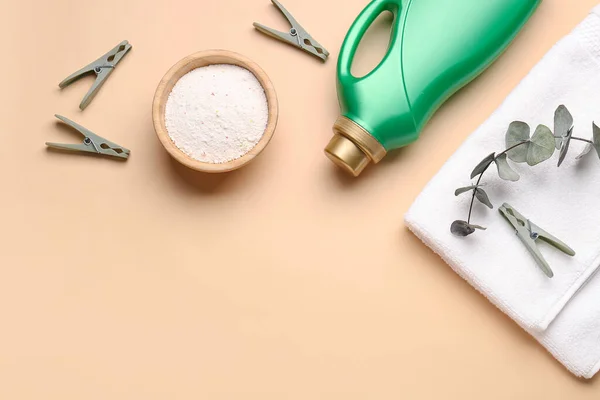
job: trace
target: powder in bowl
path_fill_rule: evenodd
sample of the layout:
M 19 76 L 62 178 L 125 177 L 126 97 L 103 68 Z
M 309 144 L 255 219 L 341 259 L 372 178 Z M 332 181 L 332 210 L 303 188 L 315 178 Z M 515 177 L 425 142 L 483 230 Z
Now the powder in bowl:
M 240 158 L 250 151 L 261 139 L 266 129 L 268 121 L 268 105 L 266 95 L 262 86 L 253 73 L 243 67 L 227 64 L 215 64 L 195 69 L 180 78 L 173 88 L 167 100 L 165 112 L 165 122 L 167 131 L 174 144 L 187 155 L 196 160 L 208 163 L 224 163 Z

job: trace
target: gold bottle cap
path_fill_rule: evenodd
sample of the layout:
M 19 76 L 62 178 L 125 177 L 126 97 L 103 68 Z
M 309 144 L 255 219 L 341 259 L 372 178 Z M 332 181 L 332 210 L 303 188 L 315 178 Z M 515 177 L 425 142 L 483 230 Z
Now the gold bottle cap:
M 360 125 L 347 117 L 343 116 L 339 116 L 333 127 L 334 136 L 325 149 L 325 153 L 330 160 L 340 167 L 354 176 L 357 177 L 371 161 L 377 164 L 386 154 L 386 150 L 381 143 Z
M 356 177 L 361 173 L 370 162 L 370 159 L 357 145 L 347 138 L 339 134 L 335 134 L 325 149 L 325 153 L 329 159 L 337 165 Z

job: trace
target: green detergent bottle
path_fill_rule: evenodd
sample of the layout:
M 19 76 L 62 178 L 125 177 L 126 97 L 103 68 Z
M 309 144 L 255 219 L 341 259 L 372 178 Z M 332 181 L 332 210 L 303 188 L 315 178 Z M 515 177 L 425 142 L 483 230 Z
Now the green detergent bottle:
M 388 151 L 402 147 L 416 140 L 424 125 L 443 102 L 478 75 L 496 59 L 512 40 L 542 0 L 373 0 L 361 13 L 351 27 L 342 46 L 337 68 L 338 92 L 341 114 L 334 126 L 334 136 L 325 150 L 327 157 L 353 175 L 357 177 L 370 162 L 378 163 Z M 359 78 L 352 75 L 351 64 L 360 41 L 371 24 L 384 10 L 393 13 L 392 31 L 388 51 L 378 66 L 365 76 Z

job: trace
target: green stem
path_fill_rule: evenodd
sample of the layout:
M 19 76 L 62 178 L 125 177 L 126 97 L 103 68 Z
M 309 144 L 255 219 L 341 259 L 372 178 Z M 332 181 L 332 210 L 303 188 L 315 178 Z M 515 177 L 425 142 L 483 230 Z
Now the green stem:
M 526 144 L 530 142 L 530 140 L 526 140 L 521 142 L 520 142 L 510 147 L 497 155 L 494 160 L 501 156 L 518 147 L 524 144 Z
M 573 136 L 571 136 L 571 139 L 574 140 L 585 142 L 593 145 L 594 144 L 593 141 L 586 139 L 581 138 Z M 554 136 L 555 139 L 564 139 L 564 137 L 558 136 Z
M 476 184 L 476 188 L 473 191 L 472 197 L 470 205 L 467 223 L 470 224 L 471 216 L 475 198 L 476 194 L 477 188 L 479 185 L 484 174 L 487 170 L 491 164 L 491 162 L 486 169 L 480 174 Z
M 471 217 L 475 198 L 477 189 L 481 181 L 483 176 L 488 169 L 491 165 L 497 158 L 522 145 L 530 142 L 530 140 L 526 140 L 516 144 L 512 146 L 495 156 L 494 160 L 486 167 L 484 171 L 480 174 L 475 186 L 476 186 L 473 192 L 468 215 L 467 223 L 470 224 Z
M 571 138 L 572 140 L 576 140 L 588 143 L 594 145 L 593 141 L 586 139 L 581 138 L 572 136 Z

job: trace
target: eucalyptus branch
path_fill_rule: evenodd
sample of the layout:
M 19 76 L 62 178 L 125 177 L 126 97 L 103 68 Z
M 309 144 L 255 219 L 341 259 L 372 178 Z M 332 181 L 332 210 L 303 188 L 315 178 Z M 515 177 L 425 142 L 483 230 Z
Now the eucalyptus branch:
M 530 137 L 531 129 L 528 124 L 516 120 L 510 124 L 505 137 L 507 148 L 498 154 L 493 153 L 484 158 L 474 169 L 471 175 L 471 179 L 477 177 L 476 184 L 455 190 L 455 196 L 472 191 L 467 220 L 457 220 L 452 223 L 451 232 L 458 236 L 467 236 L 478 230 L 487 229 L 477 225 L 471 224 L 472 213 L 474 205 L 476 199 L 491 209 L 494 209 L 488 195 L 483 188 L 482 178 L 494 162 L 497 166 L 498 174 L 501 179 L 515 182 L 519 180 L 519 174 L 513 170 L 507 159 L 517 163 L 526 163 L 530 166 L 534 166 L 551 158 L 557 148 L 559 152 L 558 167 L 560 167 L 568 152 L 571 140 L 587 143 L 586 148 L 576 159 L 584 158 L 594 148 L 600 158 L 600 128 L 592 123 L 593 135 L 592 140 L 572 136 L 573 130 L 573 117 L 564 105 L 560 105 L 555 112 L 554 121 L 555 130 L 554 134 L 546 125 L 538 125 L 533 135 Z
M 529 140 L 525 140 L 512 146 L 495 156 L 492 162 L 494 162 L 500 157 L 512 150 L 520 146 L 529 142 Z M 476 196 L 477 191 L 473 189 L 473 192 L 470 204 L 468 216 L 467 223 L 471 224 L 470 223 L 472 212 L 473 207 Z M 485 168 L 479 175 L 478 179 L 475 185 L 476 187 L 480 186 L 481 181 L 486 171 L 488 170 L 492 163 L 490 162 Z

